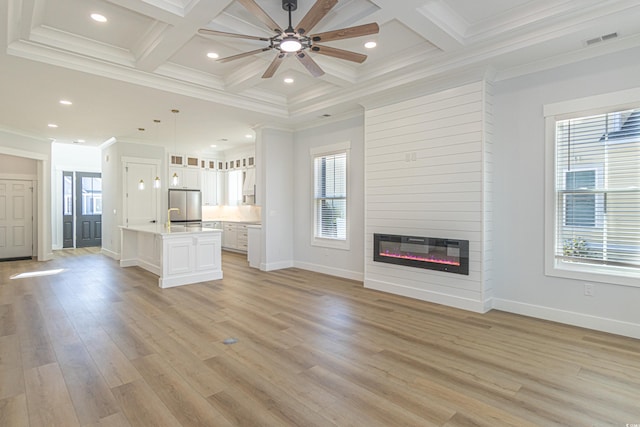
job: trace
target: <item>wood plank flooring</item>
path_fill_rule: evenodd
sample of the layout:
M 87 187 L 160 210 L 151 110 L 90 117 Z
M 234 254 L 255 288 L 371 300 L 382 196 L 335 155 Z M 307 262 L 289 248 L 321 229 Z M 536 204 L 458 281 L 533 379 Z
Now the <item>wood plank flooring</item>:
M 623 426 L 640 422 L 640 341 L 496 311 L 481 315 L 364 289 L 361 283 L 296 269 L 266 273 L 248 268 L 244 256 L 223 253 L 224 280 L 168 289 L 158 289 L 156 276 L 138 268 L 120 268 L 117 262 L 92 250 L 61 251 L 54 260 L 42 263 L 26 261 L 0 263 L 0 426 L 523 426 Z M 16 273 L 62 269 L 58 274 L 11 280 Z M 227 338 L 237 338 L 236 344 L 224 344 Z

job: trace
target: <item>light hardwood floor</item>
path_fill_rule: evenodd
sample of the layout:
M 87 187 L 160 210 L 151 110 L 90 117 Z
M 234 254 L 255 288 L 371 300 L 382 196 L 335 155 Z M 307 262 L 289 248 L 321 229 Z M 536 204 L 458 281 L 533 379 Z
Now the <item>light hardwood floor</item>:
M 0 426 L 367 426 L 598 426 L 640 423 L 640 341 L 496 311 L 481 315 L 364 289 L 360 283 L 296 269 L 265 273 L 249 268 L 241 255 L 224 253 L 224 280 L 163 290 L 157 287 L 157 277 L 138 268 L 120 268 L 115 261 L 92 251 L 64 251 L 53 261 L 42 263 L 28 261 L 0 263 Z M 60 274 L 23 279 L 9 279 L 16 273 L 64 268 Z M 227 338 L 237 338 L 236 344 L 224 345 Z

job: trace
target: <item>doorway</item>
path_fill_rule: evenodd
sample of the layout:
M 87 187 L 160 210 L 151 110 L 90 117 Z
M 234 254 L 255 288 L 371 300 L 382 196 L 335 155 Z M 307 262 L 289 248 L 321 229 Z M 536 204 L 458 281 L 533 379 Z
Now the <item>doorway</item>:
M 124 182 L 124 224 L 128 226 L 137 225 L 145 225 L 157 223 L 159 219 L 159 215 L 160 192 L 158 188 L 154 188 L 152 184 L 158 175 L 158 165 L 154 162 L 142 163 L 146 160 L 141 159 L 137 160 L 124 158 L 124 167 L 125 171 Z
M 64 171 L 63 176 L 63 213 L 62 217 L 63 225 L 63 248 L 102 246 L 102 181 L 100 173 L 72 172 Z
M 33 254 L 33 185 L 32 181 L 20 180 L 8 180 L 2 179 L 0 182 L 0 259 L 4 260 L 27 259 L 31 258 Z

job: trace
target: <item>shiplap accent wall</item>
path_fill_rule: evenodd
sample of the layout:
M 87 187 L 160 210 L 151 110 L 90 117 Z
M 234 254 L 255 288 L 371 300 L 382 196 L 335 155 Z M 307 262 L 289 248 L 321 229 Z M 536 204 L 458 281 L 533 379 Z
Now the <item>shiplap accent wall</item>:
M 365 111 L 365 287 L 371 288 L 484 313 L 491 308 L 492 289 L 491 282 L 491 174 L 492 121 L 491 88 L 487 82 L 480 81 L 429 95 Z M 383 263 L 373 261 L 373 233 L 381 233 L 470 240 L 470 272 L 469 276 Z

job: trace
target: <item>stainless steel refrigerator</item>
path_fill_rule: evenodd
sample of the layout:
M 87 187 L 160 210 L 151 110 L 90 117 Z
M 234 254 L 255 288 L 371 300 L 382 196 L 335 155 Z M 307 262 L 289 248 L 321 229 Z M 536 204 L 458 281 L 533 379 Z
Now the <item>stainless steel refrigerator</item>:
M 169 208 L 178 208 L 180 212 L 174 211 L 170 211 L 170 218 L 172 223 L 180 223 L 186 225 L 199 225 L 202 220 L 202 209 L 201 194 L 200 190 L 169 189 Z

